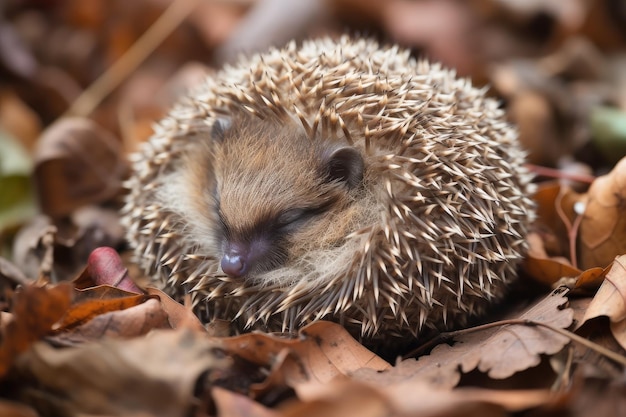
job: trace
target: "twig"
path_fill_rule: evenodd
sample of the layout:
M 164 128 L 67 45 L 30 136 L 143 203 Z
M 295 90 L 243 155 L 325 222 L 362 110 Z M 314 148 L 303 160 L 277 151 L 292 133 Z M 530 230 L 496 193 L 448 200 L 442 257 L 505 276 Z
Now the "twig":
M 564 179 L 583 183 L 590 184 L 597 178 L 591 175 L 579 174 L 572 173 L 556 169 L 541 166 L 532 164 L 526 164 L 526 167 L 532 172 L 538 175 L 547 177 L 551 178 Z
M 577 343 L 595 351 L 600 354 L 626 367 L 626 357 L 623 356 L 587 339 L 567 330 L 558 328 L 545 323 L 523 319 L 508 319 L 456 331 L 444 332 L 404 357 L 406 358 L 415 356 L 415 353 L 423 352 L 438 344 L 452 339 L 459 336 L 506 325 L 521 325 L 533 327 L 542 327 L 564 336 Z
M 85 90 L 80 95 L 72 104 L 62 117 L 73 116 L 86 116 L 92 113 L 99 104 L 167 38 L 184 20 L 196 7 L 198 0 L 175 0 L 135 43 L 104 73 Z
M 584 215 L 577 213 L 576 217 L 572 223 L 564 211 L 561 204 L 564 197 L 564 193 L 563 188 L 560 188 L 559 193 L 556 198 L 555 203 L 555 209 L 560 218 L 566 226 L 569 244 L 570 260 L 574 268 L 578 268 L 577 261 L 577 251 L 576 247 L 578 230 Z

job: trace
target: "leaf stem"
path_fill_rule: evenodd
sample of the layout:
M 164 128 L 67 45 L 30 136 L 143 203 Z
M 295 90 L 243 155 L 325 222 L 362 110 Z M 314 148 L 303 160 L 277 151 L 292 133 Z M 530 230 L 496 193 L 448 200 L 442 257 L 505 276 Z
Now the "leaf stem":
M 626 357 L 622 355 L 584 338 L 568 330 L 558 328 L 545 323 L 524 319 L 508 319 L 464 329 L 441 333 L 437 336 L 404 357 L 405 358 L 414 357 L 418 353 L 424 352 L 441 343 L 463 335 L 507 325 L 521 325 L 533 327 L 542 327 L 568 338 L 572 341 L 593 350 L 609 359 L 626 367 Z
M 198 0 L 175 0 L 148 29 L 116 62 L 85 90 L 79 96 L 72 104 L 62 117 L 75 116 L 87 116 L 92 113 L 99 104 L 133 71 L 173 32 L 196 7 Z

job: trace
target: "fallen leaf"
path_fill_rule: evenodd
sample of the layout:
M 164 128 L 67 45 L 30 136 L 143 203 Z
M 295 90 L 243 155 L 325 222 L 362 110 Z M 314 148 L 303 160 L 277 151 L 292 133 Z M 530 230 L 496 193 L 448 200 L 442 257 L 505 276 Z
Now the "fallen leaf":
M 0 93 L 0 126 L 7 131 L 21 143 L 25 149 L 31 150 L 40 134 L 42 129 L 41 122 L 38 115 L 24 103 L 18 95 L 13 91 L 4 89 Z
M 603 282 L 607 272 L 610 270 L 611 264 L 605 268 L 591 268 L 585 271 L 578 276 L 575 283 L 575 289 L 593 290 L 595 291 Z
M 305 402 L 297 402 L 286 406 L 281 410 L 284 417 L 297 417 L 301 416 L 314 417 L 340 417 L 352 415 L 366 417 L 393 416 L 397 415 L 392 408 L 387 399 L 382 393 L 367 385 L 341 380 L 329 384 L 321 385 L 315 394 L 304 398 Z M 412 395 L 421 394 L 417 389 Z
M 582 364 L 576 367 L 572 380 L 570 393 L 566 394 L 565 401 L 555 401 L 552 407 L 545 408 L 553 413 L 543 415 L 547 417 L 554 415 L 565 415 L 575 417 L 615 417 L 624 415 L 626 407 L 626 385 L 623 379 L 623 374 L 617 378 L 610 378 L 598 372 L 598 369 L 588 364 Z
M 309 385 L 324 384 L 331 380 L 339 375 L 347 375 L 356 370 L 364 367 L 379 370 L 389 369 L 390 365 L 360 344 L 341 326 L 335 323 L 323 321 L 318 321 L 300 330 L 300 338 L 296 339 L 285 338 L 261 333 L 246 334 L 230 338 L 222 339 L 223 347 L 229 354 L 238 356 L 250 362 L 270 368 L 281 376 L 276 379 L 298 391 L 307 389 Z M 276 360 L 280 357 L 281 361 Z
M 429 358 L 431 360 L 448 358 L 453 360 L 457 359 L 461 367 L 462 372 L 466 373 L 475 368 L 495 379 L 504 379 L 518 372 L 539 364 L 541 355 L 550 355 L 559 351 L 570 341 L 567 337 L 553 332 L 546 328 L 535 326 L 512 325 L 482 334 L 478 332 L 464 335 L 458 338 L 453 346 L 441 345 L 434 349 Z M 573 316 L 573 310 L 564 307 L 568 301 L 566 297 L 567 291 L 563 288 L 558 288 L 545 298 L 538 302 L 521 315 L 518 319 L 544 323 L 560 329 L 567 328 L 572 324 Z
M 145 335 L 156 329 L 170 329 L 169 320 L 157 299 L 150 299 L 138 305 L 119 311 L 113 311 L 101 314 L 78 326 L 64 329 L 53 336 L 49 336 L 46 340 L 62 346 L 71 346 L 101 340 L 106 337 L 113 338 L 131 338 Z
M 121 154 L 121 147 L 112 134 L 87 119 L 67 118 L 58 121 L 46 129 L 38 141 L 35 153 L 35 169 L 34 176 L 38 191 L 38 197 L 42 211 L 55 219 L 71 214 L 75 209 L 90 204 L 104 201 L 116 195 L 121 190 L 121 181 L 128 170 Z
M 15 402 L 4 400 L 0 400 L 0 415 L 10 417 L 39 417 L 39 414 L 32 408 L 26 405 Z
M 198 333 L 187 331 L 161 331 L 152 332 L 144 337 L 127 340 L 104 339 L 100 342 L 61 349 L 56 349 L 44 343 L 38 343 L 20 357 L 16 365 L 12 382 L 14 390 L 20 391 L 23 399 L 46 409 L 48 415 L 75 415 L 79 414 L 116 415 L 127 415 L 140 412 L 156 416 L 171 416 L 194 415 L 189 411 L 194 401 L 194 389 L 200 377 L 204 374 L 210 382 L 229 367 L 231 362 L 218 353 L 219 344 Z
M 125 310 L 142 304 L 148 300 L 150 296 L 128 292 L 109 286 L 101 286 L 83 290 L 76 290 L 76 294 L 74 298 L 74 302 L 58 325 L 57 329 L 62 330 L 80 325 L 90 320 L 99 315 L 111 312 Z
M 159 289 L 153 288 L 147 288 L 146 292 L 150 295 L 159 299 L 161 305 L 161 309 L 166 313 L 169 323 L 173 329 L 187 328 L 198 331 L 205 331 L 204 325 L 200 321 L 196 315 L 194 314 L 192 309 L 176 301 Z
M 246 396 L 217 386 L 212 388 L 211 393 L 214 400 L 218 416 L 241 417 L 281 417 L 282 413 L 265 407 Z
M 122 240 L 123 231 L 119 225 L 119 215 L 110 209 L 102 209 L 97 207 L 89 206 L 76 210 L 69 219 L 59 220 L 55 223 L 47 216 L 37 216 L 21 229 L 14 242 L 14 262 L 28 276 L 36 277 L 41 276 L 48 277 L 53 281 L 74 280 L 84 269 L 90 254 L 94 249 L 104 245 L 118 245 Z M 103 276 L 107 276 L 106 271 L 102 271 Z M 126 280 L 123 285 L 130 285 Z M 96 285 L 95 280 L 90 286 Z
M 18 268 L 20 268 L 24 274 L 33 278 L 52 281 L 54 265 L 53 247 L 57 229 L 46 216 L 37 216 L 19 231 L 15 239 L 13 246 L 13 260 Z
M 380 416 L 384 415 L 399 416 L 439 416 L 443 417 L 494 416 L 502 417 L 509 415 L 505 411 L 515 412 L 543 405 L 562 396 L 556 395 L 548 390 L 518 390 L 514 391 L 465 388 L 449 391 L 435 388 L 420 380 L 402 381 L 385 385 L 339 378 L 327 384 L 318 386 L 316 391 L 310 393 L 295 404 L 281 407 L 286 416 L 343 416 L 347 415 Z
M 621 255 L 615 259 L 603 282 L 588 308 L 582 321 L 581 325 L 594 318 L 601 316 L 605 316 L 609 318 L 611 323 L 610 327 L 613 335 L 623 348 L 626 349 L 626 255 Z
M 571 263 L 571 251 L 572 245 L 571 241 L 572 227 L 577 214 L 574 209 L 576 203 L 580 200 L 581 196 L 568 187 L 556 182 L 548 182 L 539 185 L 533 197 L 537 204 L 537 214 L 538 218 L 533 229 L 541 235 L 543 243 L 542 246 L 549 257 L 566 257 Z
M 529 250 L 523 264 L 524 270 L 534 279 L 546 285 L 551 286 L 563 277 L 574 277 L 583 273 L 577 268 L 573 267 L 567 259 L 560 257 L 549 257 L 544 248 L 542 238 L 536 233 L 531 233 L 526 237 L 529 244 Z
M 421 356 L 417 361 L 410 359 L 398 363 L 394 368 L 376 375 L 369 371 L 359 371 L 356 376 L 370 380 L 381 380 L 387 383 L 416 379 L 428 381 L 430 385 L 442 388 L 451 388 L 457 385 L 461 377 L 461 373 L 467 373 L 475 369 L 486 374 L 493 379 L 505 379 L 518 372 L 540 364 L 540 355 L 549 355 L 558 352 L 569 342 L 568 338 L 538 326 L 512 325 L 504 325 L 500 327 L 474 331 L 455 337 L 453 346 L 442 344 L 435 347 L 429 355 Z M 565 289 L 559 288 L 533 305 L 516 319 L 545 323 L 557 328 L 566 328 L 571 325 L 573 318 L 573 310 L 563 307 L 568 301 L 565 295 Z
M 580 255 L 580 267 L 586 269 L 598 266 L 603 267 L 609 265 L 616 256 L 626 253 L 626 158 L 623 158 L 613 169 L 609 174 L 597 178 L 591 185 L 587 194 L 587 202 L 585 212 L 580 225 L 579 247 Z
M 71 298 L 71 286 L 67 284 L 61 284 L 54 286 L 41 287 L 34 285 L 26 286 L 16 293 L 12 310 L 13 320 L 7 324 L 2 339 L 0 347 L 0 377 L 4 376 L 17 356 L 25 351 L 34 343 L 51 332 L 53 326 L 65 313 L 70 304 Z

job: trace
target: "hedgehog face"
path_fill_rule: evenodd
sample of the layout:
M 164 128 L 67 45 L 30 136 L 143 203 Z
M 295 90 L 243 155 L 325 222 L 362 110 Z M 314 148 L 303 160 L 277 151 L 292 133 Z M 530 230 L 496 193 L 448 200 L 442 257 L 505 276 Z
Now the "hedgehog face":
M 318 247 L 338 244 L 346 235 L 341 233 L 345 228 L 337 215 L 351 205 L 354 193 L 361 187 L 363 176 L 363 160 L 358 149 L 308 138 L 302 129 L 289 122 L 269 121 L 240 116 L 226 121 L 218 120 L 214 126 L 214 148 L 212 152 L 214 184 L 212 209 L 217 220 L 215 227 L 223 272 L 232 277 L 255 279 L 262 273 L 281 267 L 307 251 Z

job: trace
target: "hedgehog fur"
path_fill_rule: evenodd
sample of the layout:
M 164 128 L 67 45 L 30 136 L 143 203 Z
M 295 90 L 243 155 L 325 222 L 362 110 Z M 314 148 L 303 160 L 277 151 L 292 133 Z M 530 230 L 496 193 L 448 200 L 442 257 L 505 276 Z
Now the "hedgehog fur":
M 122 218 L 138 264 L 174 295 L 191 292 L 198 313 L 204 320 L 229 319 L 239 330 L 260 329 L 292 332 L 315 319 L 336 320 L 365 342 L 391 338 L 416 338 L 428 330 L 440 330 L 463 325 L 501 298 L 517 275 L 516 269 L 527 251 L 526 233 L 534 217 L 530 176 L 523 164 L 525 155 L 496 101 L 440 65 L 412 58 L 408 51 L 395 46 L 382 47 L 373 41 L 344 37 L 338 40 L 322 39 L 250 56 L 210 77 L 177 104 L 155 128 L 155 133 L 133 160 L 134 172 L 128 182 L 129 192 Z M 246 194 L 247 184 L 224 185 L 227 159 L 237 160 L 237 171 L 246 170 L 246 161 L 266 152 L 279 159 L 292 136 L 305 137 L 311 147 L 341 147 L 355 149 L 364 164 L 357 188 L 333 180 L 320 196 L 335 192 L 344 203 L 317 228 L 329 232 L 314 232 L 292 239 L 289 229 L 285 235 L 286 254 L 275 265 L 247 277 L 227 275 L 222 269 L 225 248 L 220 203 L 215 190 L 231 195 L 229 209 L 238 216 L 280 205 L 296 204 L 307 196 L 277 185 L 279 181 L 263 170 L 246 178 L 271 187 Z M 223 119 L 246 118 L 253 127 L 220 140 L 215 138 Z M 296 161 L 281 168 L 287 183 L 301 169 Z M 315 230 L 316 214 L 298 220 L 298 229 Z M 263 140 L 239 138 L 254 133 L 265 125 L 270 127 Z M 225 141 L 233 149 L 230 154 L 222 149 Z M 272 146 L 275 136 L 286 142 Z M 284 152 L 307 153 L 306 148 Z M 298 245 L 297 240 L 306 240 L 307 246 Z M 313 152 L 309 158 L 324 158 Z

